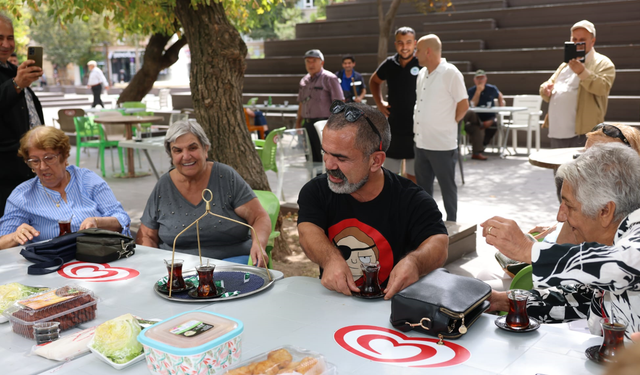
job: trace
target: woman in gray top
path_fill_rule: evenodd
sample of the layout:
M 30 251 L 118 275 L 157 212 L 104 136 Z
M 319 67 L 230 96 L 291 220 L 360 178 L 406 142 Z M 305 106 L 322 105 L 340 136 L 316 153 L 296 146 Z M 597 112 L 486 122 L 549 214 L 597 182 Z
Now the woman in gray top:
M 202 198 L 203 190 L 209 188 L 213 194 L 211 209 L 213 213 L 247 223 L 254 227 L 262 245 L 266 246 L 271 230 L 271 221 L 251 188 L 235 170 L 223 163 L 207 161 L 208 151 L 211 145 L 200 125 L 194 121 L 179 121 L 170 126 L 165 139 L 165 147 L 174 168 L 160 178 L 149 198 L 141 219 L 141 226 L 137 236 L 137 244 L 168 250 L 172 250 L 175 237 L 205 212 L 205 203 Z M 200 223 L 200 240 L 202 255 L 217 259 L 222 259 L 246 264 L 249 255 L 257 266 L 264 266 L 260 252 L 267 258 L 264 248 L 260 249 L 257 241 L 252 241 L 250 230 L 246 227 L 208 214 Z M 176 251 L 195 255 L 199 254 L 195 225 L 179 237 L 176 246 Z

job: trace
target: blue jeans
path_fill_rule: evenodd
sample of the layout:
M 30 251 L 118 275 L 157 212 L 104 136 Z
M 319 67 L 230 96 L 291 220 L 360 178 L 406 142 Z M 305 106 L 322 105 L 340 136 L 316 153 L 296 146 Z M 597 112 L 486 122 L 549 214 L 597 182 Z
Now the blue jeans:
M 243 255 L 241 256 L 236 256 L 223 259 L 222 260 L 229 262 L 247 265 L 248 264 L 249 256 L 250 255 Z

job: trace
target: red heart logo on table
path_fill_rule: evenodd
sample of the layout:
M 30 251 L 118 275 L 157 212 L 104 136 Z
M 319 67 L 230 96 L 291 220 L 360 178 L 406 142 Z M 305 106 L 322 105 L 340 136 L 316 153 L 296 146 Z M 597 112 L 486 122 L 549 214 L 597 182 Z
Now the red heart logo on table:
M 57 273 L 66 278 L 91 282 L 108 282 L 125 280 L 137 277 L 139 274 L 138 270 L 121 267 L 112 267 L 108 264 L 103 264 L 80 262 L 73 262 L 64 265 Z
M 470 359 L 470 353 L 466 348 L 448 341 L 443 345 L 437 345 L 438 339 L 409 337 L 399 332 L 381 327 L 357 325 L 344 327 L 335 332 L 334 338 L 339 345 L 351 353 L 366 359 L 378 362 L 405 367 L 431 368 L 436 367 L 446 367 L 460 364 Z

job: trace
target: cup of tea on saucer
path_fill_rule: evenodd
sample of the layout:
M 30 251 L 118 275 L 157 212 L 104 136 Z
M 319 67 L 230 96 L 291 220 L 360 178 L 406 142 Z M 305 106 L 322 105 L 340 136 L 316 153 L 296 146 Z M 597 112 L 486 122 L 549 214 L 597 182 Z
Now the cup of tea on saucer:
M 182 274 L 182 271 L 184 260 L 180 259 L 173 259 L 173 271 L 172 268 L 172 263 L 171 259 L 165 259 L 164 261 L 167 268 L 169 280 L 168 278 L 167 283 L 168 284 L 172 278 L 171 285 L 172 290 L 182 290 L 186 289 L 186 284 Z M 168 290 L 170 285 L 167 285 L 167 291 Z
M 616 362 L 625 346 L 624 343 L 625 332 L 628 324 L 625 320 L 617 317 L 610 318 L 601 318 L 600 320 L 603 336 L 603 342 L 598 350 L 598 356 L 603 360 L 609 362 Z
M 530 320 L 526 309 L 527 301 L 530 292 L 522 289 L 512 289 L 507 292 L 509 303 L 509 311 L 506 319 L 506 323 L 511 329 L 518 330 L 529 328 Z
M 360 288 L 360 292 L 361 296 L 366 297 L 373 297 L 382 294 L 379 279 L 380 264 L 377 261 L 372 263 L 361 263 L 361 269 L 363 273 L 364 281 Z

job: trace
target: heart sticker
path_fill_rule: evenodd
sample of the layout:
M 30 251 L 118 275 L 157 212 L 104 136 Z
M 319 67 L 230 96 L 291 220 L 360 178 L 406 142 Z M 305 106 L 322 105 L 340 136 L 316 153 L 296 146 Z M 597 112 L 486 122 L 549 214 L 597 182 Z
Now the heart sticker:
M 128 268 L 116 267 L 112 267 L 108 264 L 103 264 L 80 262 L 73 262 L 64 265 L 57 273 L 66 278 L 91 282 L 108 282 L 125 280 L 137 277 L 139 274 L 138 270 Z
M 438 339 L 409 337 L 399 332 L 389 329 L 373 326 L 356 325 L 341 328 L 334 334 L 334 338 L 339 345 L 346 350 L 356 355 L 369 360 L 405 367 L 429 368 L 440 367 L 446 367 L 460 364 L 470 359 L 470 353 L 466 348 L 448 341 L 443 345 L 437 345 Z

